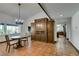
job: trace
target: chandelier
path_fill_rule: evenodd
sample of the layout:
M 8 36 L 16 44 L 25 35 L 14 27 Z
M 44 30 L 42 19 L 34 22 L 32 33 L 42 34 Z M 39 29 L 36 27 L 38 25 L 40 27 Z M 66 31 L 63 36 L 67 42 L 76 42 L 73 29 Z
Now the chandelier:
M 14 21 L 16 21 L 16 24 L 22 25 L 24 21 L 24 20 L 21 19 L 20 11 L 20 7 L 21 5 L 22 4 L 18 3 L 19 11 L 18 9 L 19 13 L 18 11 L 18 18 Z

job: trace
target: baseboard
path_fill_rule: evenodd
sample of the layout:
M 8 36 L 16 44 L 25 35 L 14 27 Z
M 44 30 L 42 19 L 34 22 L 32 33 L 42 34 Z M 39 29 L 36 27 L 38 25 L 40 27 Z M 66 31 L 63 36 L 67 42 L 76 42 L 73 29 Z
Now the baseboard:
M 79 51 L 72 43 L 72 41 L 71 43 L 68 39 L 68 41 L 75 49 L 78 53 L 79 55 Z

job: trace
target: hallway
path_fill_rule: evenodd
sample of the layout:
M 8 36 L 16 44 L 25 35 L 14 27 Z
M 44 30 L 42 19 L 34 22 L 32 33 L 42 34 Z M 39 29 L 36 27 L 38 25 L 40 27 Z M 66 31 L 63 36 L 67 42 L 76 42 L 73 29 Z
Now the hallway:
M 18 49 L 11 49 L 11 51 L 12 52 L 8 53 L 5 51 L 5 47 L 6 45 L 5 44 L 7 43 L 4 43 L 0 44 L 0 55 L 3 56 L 78 56 L 78 53 L 77 52 L 71 44 L 66 40 L 62 37 L 60 38 L 58 38 L 58 42 L 55 44 L 47 43 L 36 41 L 32 41 L 32 47 L 31 48 L 25 47 Z
M 74 47 L 68 42 L 69 41 L 64 39 L 66 38 L 60 37 L 62 38 L 58 38 L 58 43 L 56 45 L 57 51 L 57 55 L 60 55 L 63 56 L 61 55 L 66 56 L 78 56 L 78 54 Z

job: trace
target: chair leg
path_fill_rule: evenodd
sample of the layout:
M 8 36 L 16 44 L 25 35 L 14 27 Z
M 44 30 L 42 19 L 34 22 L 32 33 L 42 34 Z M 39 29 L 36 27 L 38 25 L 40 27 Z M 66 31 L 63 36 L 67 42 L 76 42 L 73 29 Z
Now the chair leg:
M 13 45 L 13 48 L 15 48 L 15 45 Z
M 25 45 L 27 46 L 28 45 L 28 41 L 25 41 Z
M 10 51 L 10 45 L 8 51 L 9 53 Z
M 24 41 L 24 46 L 26 46 L 26 41 Z
M 6 47 L 6 52 L 8 48 L 8 44 Z
M 28 41 L 26 41 L 27 45 L 28 47 Z

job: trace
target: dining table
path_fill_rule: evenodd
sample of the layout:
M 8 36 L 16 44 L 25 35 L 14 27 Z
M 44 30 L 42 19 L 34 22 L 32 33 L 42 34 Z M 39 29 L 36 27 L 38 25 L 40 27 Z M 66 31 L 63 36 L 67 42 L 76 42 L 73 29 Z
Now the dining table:
M 18 44 L 16 48 L 15 46 L 16 49 L 23 47 L 21 43 L 22 38 L 23 39 L 27 39 L 27 41 L 30 36 L 31 38 L 31 35 L 27 35 L 29 36 L 15 36 L 9 37 L 13 40 L 18 40 Z

